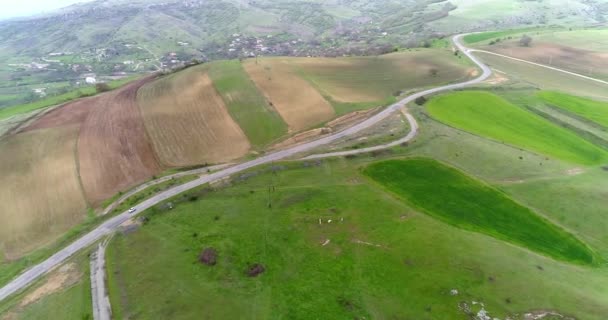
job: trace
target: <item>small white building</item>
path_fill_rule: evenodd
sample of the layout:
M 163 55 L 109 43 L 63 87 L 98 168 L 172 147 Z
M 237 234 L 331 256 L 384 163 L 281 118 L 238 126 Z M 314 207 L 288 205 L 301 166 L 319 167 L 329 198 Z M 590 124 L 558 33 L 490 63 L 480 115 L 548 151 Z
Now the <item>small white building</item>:
M 95 84 L 97 83 L 96 78 L 92 77 L 86 77 L 85 80 L 86 83 L 89 84 Z

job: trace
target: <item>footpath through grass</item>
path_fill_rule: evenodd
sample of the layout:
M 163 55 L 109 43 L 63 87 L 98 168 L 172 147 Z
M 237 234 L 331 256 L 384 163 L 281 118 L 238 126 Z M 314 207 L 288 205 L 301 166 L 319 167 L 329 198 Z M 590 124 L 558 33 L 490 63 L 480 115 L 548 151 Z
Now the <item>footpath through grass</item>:
M 542 100 L 551 105 L 555 106 L 596 123 L 608 129 L 608 102 L 602 102 L 575 96 L 569 95 L 564 93 L 553 91 L 543 91 L 538 93 L 538 95 Z
M 427 105 L 428 112 L 435 118 L 449 125 L 486 137 L 543 154 L 555 157 L 573 163 L 588 165 L 596 165 L 608 161 L 608 154 L 603 150 L 573 133 L 550 122 L 537 115 L 516 106 L 500 97 L 488 92 L 478 91 L 464 91 L 439 96 L 431 100 Z
M 243 69 L 241 63 L 237 60 L 213 62 L 209 66 L 209 75 L 213 81 L 215 87 L 221 95 L 227 106 L 230 114 L 243 130 L 253 145 L 257 147 L 262 147 L 278 139 L 287 133 L 287 126 L 278 113 L 271 107 L 252 81 L 249 78 Z
M 539 216 L 529 209 L 515 202 L 501 192 L 469 177 L 456 170 L 431 159 L 417 159 L 408 160 L 392 160 L 371 164 L 363 172 L 407 201 L 430 215 L 448 223 L 462 228 L 479 232 L 523 246 L 557 259 L 582 264 L 594 264 L 594 254 L 584 244 L 568 233 Z

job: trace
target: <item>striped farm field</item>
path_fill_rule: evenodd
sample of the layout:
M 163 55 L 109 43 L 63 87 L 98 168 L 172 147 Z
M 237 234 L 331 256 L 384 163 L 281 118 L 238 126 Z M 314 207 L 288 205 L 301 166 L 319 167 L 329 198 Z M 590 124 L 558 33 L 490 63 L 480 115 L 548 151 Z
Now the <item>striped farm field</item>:
M 533 151 L 573 163 L 587 165 L 595 165 L 608 160 L 608 153 L 595 145 L 583 139 L 572 132 L 560 127 L 489 92 L 475 91 L 463 91 L 439 96 L 431 100 L 427 105 L 428 112 L 435 118 L 447 124 L 466 131 Z
M 151 178 L 155 174 L 159 172 L 160 168 L 147 136 L 136 99 L 137 90 L 151 78 L 146 78 L 128 85 L 122 89 L 97 97 L 90 113 L 82 125 L 78 142 L 78 151 L 80 174 L 86 196 L 91 205 L 96 206 L 118 192 L 129 188 Z
M 249 139 L 252 145 L 259 148 L 267 145 L 283 136 L 287 133 L 287 126 L 278 113 L 266 100 L 248 76 L 239 61 L 234 60 L 230 61 L 220 61 L 209 64 L 209 75 L 213 82 L 214 86 L 222 97 L 227 107 L 230 114 L 242 129 Z
M 157 156 L 162 164 L 169 167 L 177 167 L 209 163 L 219 163 L 235 159 L 244 156 L 250 149 L 250 142 L 237 123 L 232 119 L 222 98 L 215 88 L 207 72 L 207 65 L 187 69 L 150 83 L 139 90 L 137 100 L 142 113 L 146 129 Z
M 449 50 L 429 49 L 421 49 L 416 51 L 407 51 L 372 57 L 322 58 L 301 58 L 288 60 L 300 70 L 302 74 L 333 100 L 337 102 L 381 102 L 391 98 L 398 92 L 421 87 L 434 86 L 467 78 L 475 71 Z
M 290 132 L 296 132 L 311 128 L 335 117 L 335 112 L 331 105 L 310 83 L 299 76 L 290 63 L 291 59 L 279 58 L 262 59 L 248 60 L 244 62 L 244 67 L 251 78 L 278 112 L 287 124 Z
M 559 92 L 553 91 L 543 91 L 538 93 L 538 96 L 545 102 L 569 112 L 573 113 L 577 115 L 607 128 L 608 128 L 608 102 L 597 101 L 585 98 L 574 96 Z
M 79 183 L 75 158 L 75 149 L 79 126 L 74 125 L 66 127 L 39 129 L 10 136 L 0 141 L 0 174 L 3 182 L 0 188 L 0 246 L 0 254 L 11 261 L 37 248 L 53 241 L 85 218 L 87 206 L 84 195 Z

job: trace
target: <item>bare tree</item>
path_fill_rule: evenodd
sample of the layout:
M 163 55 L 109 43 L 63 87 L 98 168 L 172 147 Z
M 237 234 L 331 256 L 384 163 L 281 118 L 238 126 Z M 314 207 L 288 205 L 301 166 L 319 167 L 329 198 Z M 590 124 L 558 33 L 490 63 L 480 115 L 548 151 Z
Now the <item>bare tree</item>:
M 520 40 L 519 42 L 520 46 L 527 47 L 529 47 L 532 41 L 532 38 L 529 36 L 524 34 Z

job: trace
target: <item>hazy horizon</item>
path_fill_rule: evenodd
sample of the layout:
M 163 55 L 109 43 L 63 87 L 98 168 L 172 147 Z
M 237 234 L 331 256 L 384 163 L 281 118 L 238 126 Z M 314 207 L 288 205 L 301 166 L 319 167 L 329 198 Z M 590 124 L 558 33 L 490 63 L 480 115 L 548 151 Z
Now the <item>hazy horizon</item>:
M 0 13 L 0 19 L 5 19 L 30 16 L 50 12 L 76 3 L 89 2 L 94 0 L 22 0 L 17 2 L 6 0 L 0 0 L 0 7 L 2 7 L 2 11 Z

